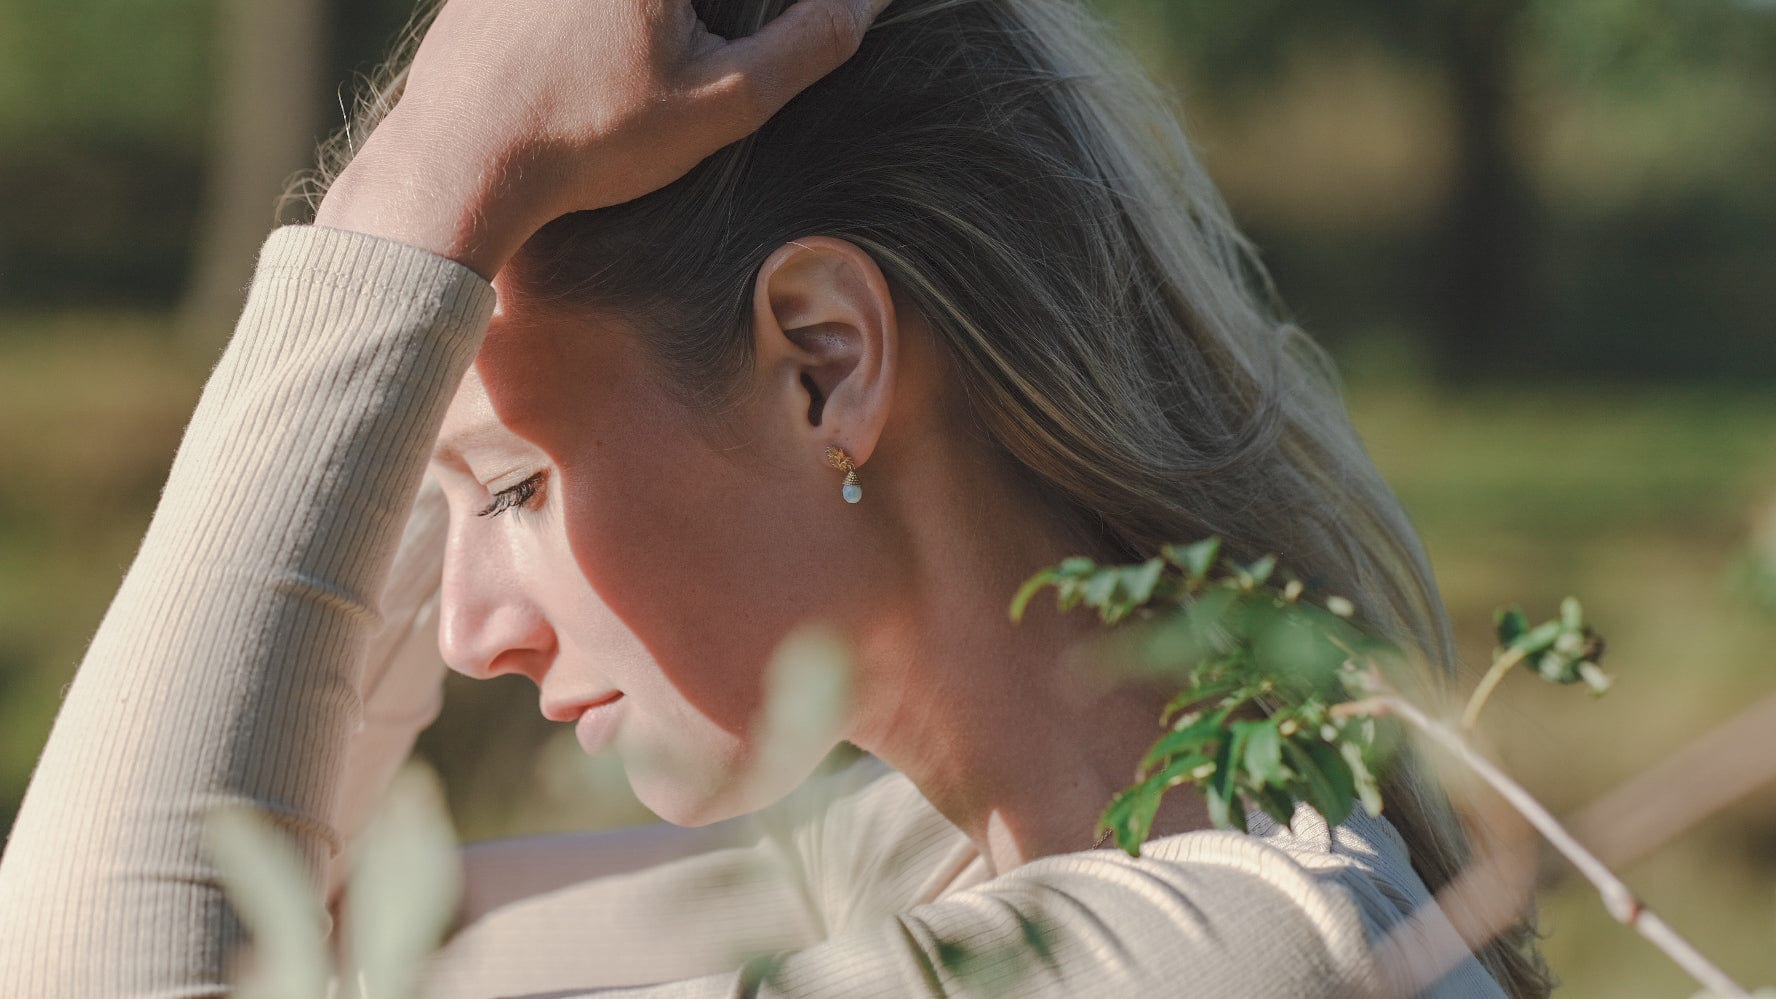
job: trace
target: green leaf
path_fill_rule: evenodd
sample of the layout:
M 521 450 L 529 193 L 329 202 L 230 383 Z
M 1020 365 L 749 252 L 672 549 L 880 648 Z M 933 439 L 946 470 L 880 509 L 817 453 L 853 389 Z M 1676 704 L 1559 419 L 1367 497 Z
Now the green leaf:
M 1294 808 L 1294 800 L 1282 787 L 1266 786 L 1258 789 L 1254 792 L 1258 806 L 1274 820 L 1286 827 L 1292 827 Z
M 1106 568 L 1100 570 L 1084 582 L 1082 592 L 1085 600 L 1089 605 L 1101 608 L 1105 606 L 1115 593 L 1120 577 L 1119 569 Z
M 1274 719 L 1236 721 L 1233 726 L 1236 731 L 1244 731 L 1240 736 L 1244 749 L 1243 756 L 1245 769 L 1253 786 L 1260 787 L 1269 784 L 1280 784 L 1285 778 L 1282 765 L 1281 738 L 1278 732 L 1278 721 Z
M 1512 643 L 1511 647 L 1521 651 L 1527 655 L 1542 651 L 1552 645 L 1561 633 L 1561 624 L 1556 621 L 1549 621 L 1538 625 L 1521 635 Z
M 1219 829 L 1236 828 L 1243 832 L 1247 831 L 1246 818 L 1238 800 L 1238 766 L 1242 757 L 1245 732 L 1236 729 L 1220 746 L 1215 759 L 1215 770 L 1209 777 L 1204 788 L 1212 823 Z
M 1511 648 L 1519 637 L 1528 630 L 1527 617 L 1520 607 L 1499 608 L 1495 613 L 1497 640 L 1499 647 Z
M 1168 760 L 1164 767 L 1145 780 L 1162 791 L 1184 784 L 1200 782 L 1212 773 L 1214 768 L 1213 752 L 1205 751 L 1177 755 Z
M 1344 741 L 1339 744 L 1339 751 L 1351 771 L 1356 792 L 1366 812 L 1371 815 L 1379 815 L 1384 807 L 1377 780 L 1367 764 L 1360 745 L 1351 741 Z
M 1327 638 L 1338 633 L 1331 625 L 1343 626 L 1344 622 L 1318 609 L 1299 605 L 1284 605 L 1254 609 L 1251 630 L 1251 649 L 1256 668 L 1261 674 L 1288 685 L 1302 696 L 1311 691 L 1327 696 L 1335 695 L 1341 688 L 1339 670 L 1348 657 L 1345 651 Z
M 308 999 L 324 994 L 332 966 L 324 941 L 329 919 L 318 895 L 312 890 L 303 863 L 289 839 L 270 820 L 244 806 L 228 804 L 206 814 L 204 836 L 227 897 L 253 939 L 254 957 L 252 977 L 239 983 L 235 995 L 248 999 Z
M 1123 569 L 1122 589 L 1133 605 L 1138 606 L 1150 600 L 1163 572 L 1164 562 L 1159 558 L 1153 558 L 1137 565 Z
M 1322 742 L 1314 738 L 1295 738 L 1284 743 L 1284 752 L 1290 766 L 1300 778 L 1304 797 L 1325 819 L 1329 825 L 1335 826 L 1346 818 L 1354 805 L 1354 780 L 1344 760 Z
M 459 855 L 438 775 L 420 762 L 409 762 L 395 775 L 378 810 L 361 837 L 346 896 L 352 965 L 345 980 L 361 983 L 367 996 L 404 996 L 412 994 L 428 956 L 435 950 L 456 911 L 462 885 Z
M 1189 687 L 1173 697 L 1166 706 L 1162 714 L 1161 725 L 1176 727 L 1172 719 L 1177 713 L 1193 706 L 1236 691 L 1245 685 L 1244 680 L 1237 678 L 1226 678 Z
M 1053 569 L 1043 569 L 1024 582 L 1015 595 L 1008 611 L 1013 622 L 1020 622 L 1029 602 L 1042 588 L 1055 582 L 1059 578 Z
M 1560 619 L 1563 628 L 1569 631 L 1577 632 L 1583 629 L 1582 609 L 1578 599 L 1567 595 L 1562 601 L 1560 607 Z
M 1137 656 L 1148 668 L 1158 671 L 1178 671 L 1230 653 L 1238 646 L 1225 625 L 1238 595 L 1230 591 L 1217 589 L 1208 592 L 1182 605 L 1180 610 L 1142 636 L 1137 643 Z
M 1062 612 L 1070 610 L 1080 602 L 1081 596 L 1081 585 L 1079 580 L 1070 578 L 1057 579 L 1055 584 L 1056 592 L 1056 608 Z
M 1276 558 L 1271 555 L 1266 555 L 1247 565 L 1239 568 L 1237 572 L 1240 584 L 1243 588 L 1248 590 L 1261 585 L 1266 582 L 1276 566 Z
M 1182 546 L 1166 545 L 1162 546 L 1161 553 L 1164 558 L 1176 565 L 1192 580 L 1200 582 L 1206 578 L 1214 564 L 1221 542 L 1219 537 L 1211 537 L 1194 543 Z
M 1354 776 L 1348 764 L 1335 746 L 1328 742 L 1309 739 L 1304 741 L 1305 747 L 1329 782 L 1332 788 L 1332 797 L 1327 803 L 1333 811 L 1323 812 L 1331 826 L 1341 823 L 1355 806 L 1357 793 Z
M 1139 848 L 1147 837 L 1160 802 L 1162 789 L 1151 779 L 1124 790 L 1114 798 L 1100 820 L 1098 830 L 1100 834 L 1106 828 L 1112 830 L 1117 845 L 1132 856 L 1139 856 Z
M 1227 708 L 1205 714 L 1181 728 L 1166 733 L 1152 747 L 1140 764 L 1140 771 L 1144 773 L 1168 758 L 1187 752 L 1199 751 L 1208 743 L 1222 736 L 1222 725 L 1228 713 Z

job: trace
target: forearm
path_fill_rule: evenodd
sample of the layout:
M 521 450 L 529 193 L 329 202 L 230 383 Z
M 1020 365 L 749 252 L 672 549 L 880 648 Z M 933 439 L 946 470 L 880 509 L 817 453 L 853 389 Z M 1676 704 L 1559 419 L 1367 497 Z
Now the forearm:
M 510 155 L 492 148 L 484 154 L 457 147 L 473 141 L 412 116 L 398 104 L 331 185 L 316 213 L 315 223 L 400 241 L 462 264 L 489 281 L 530 235 L 548 219 L 529 188 L 520 185 L 524 169 L 510 163 Z M 439 157 L 429 151 L 444 147 L 452 148 L 453 156 Z
M 318 887 L 326 857 L 338 847 L 331 823 L 347 736 L 356 722 L 358 672 L 379 617 L 378 599 L 449 397 L 478 348 L 494 304 L 491 286 L 450 261 L 361 234 L 289 226 L 268 238 L 239 326 L 205 388 L 182 441 L 148 532 L 70 687 L 19 814 L 0 872 L 0 979 L 30 995 L 131 994 L 174 989 L 221 992 L 230 949 L 241 939 L 202 844 L 203 816 L 216 805 L 242 801 L 268 811 L 294 836 Z

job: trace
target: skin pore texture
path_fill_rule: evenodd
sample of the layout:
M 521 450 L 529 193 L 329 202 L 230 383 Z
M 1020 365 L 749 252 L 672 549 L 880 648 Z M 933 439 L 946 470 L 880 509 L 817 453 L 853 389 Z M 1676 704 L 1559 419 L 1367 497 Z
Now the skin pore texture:
M 810 236 L 781 246 L 761 267 L 753 294 L 754 363 L 745 400 L 715 431 L 668 397 L 650 367 L 642 332 L 611 316 L 561 313 L 529 299 L 503 272 L 494 279 L 500 302 L 482 349 L 446 412 L 434 465 L 451 507 L 438 638 L 446 663 L 472 678 L 519 672 L 537 683 L 543 713 L 564 721 L 581 705 L 621 690 L 614 745 L 641 800 L 674 824 L 702 825 L 762 807 L 791 790 L 842 739 L 899 768 L 1000 872 L 1040 856 L 1090 848 L 1097 818 L 1151 740 L 1167 690 L 1137 683 L 1109 684 L 1088 650 L 1096 619 L 1037 600 L 1019 625 L 1006 616 L 1010 596 L 1033 571 L 1079 550 L 1049 510 L 1024 494 L 963 415 L 939 346 L 916 312 L 900 305 L 871 257 L 844 239 Z M 757 755 L 756 727 L 770 655 L 792 628 L 811 619 L 835 625 L 855 649 L 849 708 L 809 755 L 763 780 L 743 780 Z M 1209 826 L 1199 795 L 1169 794 L 1153 829 L 1156 837 Z M 853 506 L 838 495 L 842 476 L 821 457 L 827 443 L 844 447 L 858 465 L 865 498 Z M 543 473 L 531 497 L 495 515 L 477 516 L 497 494 Z

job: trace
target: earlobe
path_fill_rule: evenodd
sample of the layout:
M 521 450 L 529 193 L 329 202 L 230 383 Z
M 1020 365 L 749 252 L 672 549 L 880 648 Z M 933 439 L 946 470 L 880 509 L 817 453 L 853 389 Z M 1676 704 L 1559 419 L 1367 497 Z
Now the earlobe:
M 811 235 L 783 244 L 762 264 L 754 286 L 753 320 L 756 364 L 771 397 L 779 401 L 778 410 L 796 422 L 791 430 L 816 456 L 830 443 L 842 440 L 854 465 L 862 466 L 875 445 L 890 408 L 897 369 L 898 328 L 892 295 L 882 272 L 867 252 L 844 239 Z

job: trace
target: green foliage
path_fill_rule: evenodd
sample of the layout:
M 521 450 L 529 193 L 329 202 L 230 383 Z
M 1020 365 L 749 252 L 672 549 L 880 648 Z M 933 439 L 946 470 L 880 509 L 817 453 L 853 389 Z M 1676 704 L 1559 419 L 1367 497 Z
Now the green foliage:
M 1247 809 L 1254 808 L 1288 826 L 1300 801 L 1308 804 L 1335 826 L 1360 807 L 1373 816 L 1383 809 L 1379 777 L 1399 740 L 1396 723 L 1367 712 L 1332 709 L 1374 693 L 1373 678 L 1402 661 L 1400 650 L 1362 628 L 1353 601 L 1334 594 L 1307 600 L 1304 586 L 1269 555 L 1247 563 L 1223 557 L 1219 538 L 1163 547 L 1159 557 L 1133 565 L 1101 565 L 1077 556 L 1037 572 L 1020 588 L 1009 610 L 1020 621 L 1037 592 L 1053 586 L 1059 610 L 1093 608 L 1105 626 L 1123 624 L 1138 667 L 1176 677 L 1181 689 L 1161 713 L 1162 733 L 1139 763 L 1133 784 L 1112 798 L 1097 828 L 1112 833 L 1118 846 L 1135 857 L 1149 835 L 1165 792 L 1189 784 L 1203 793 L 1214 826 L 1247 831 Z M 1494 675 L 1520 663 L 1551 683 L 1583 682 L 1600 694 L 1612 681 L 1598 666 L 1604 640 L 1585 622 L 1579 601 L 1568 596 L 1558 618 L 1532 626 L 1519 607 L 1498 610 Z
M 435 949 L 455 911 L 462 885 L 456 841 L 437 776 L 421 763 L 411 762 L 396 776 L 360 842 L 345 893 L 349 938 L 346 967 L 336 969 L 325 940 L 330 928 L 324 904 L 311 887 L 293 843 L 271 820 L 242 805 L 211 812 L 206 823 L 207 842 L 228 898 L 252 936 L 256 954 L 252 972 L 235 986 L 235 995 L 260 999 L 309 999 L 333 994 L 345 999 L 397 999 L 414 994 L 425 958 Z M 329 991 L 328 981 L 343 986 L 343 991 Z
M 1495 615 L 1498 644 L 1497 657 L 1511 656 L 1545 679 L 1562 685 L 1584 681 L 1596 695 L 1605 692 L 1614 680 L 1597 666 L 1605 645 L 1601 637 L 1585 623 L 1579 601 L 1569 596 L 1562 601 L 1559 618 L 1530 628 L 1523 610 L 1515 606 L 1499 609 Z
M 1378 744 L 1378 720 L 1365 717 L 1335 718 L 1327 709 L 1362 691 L 1360 670 L 1386 648 L 1353 625 L 1350 601 L 1328 599 L 1324 607 L 1305 600 L 1303 583 L 1282 571 L 1273 555 L 1246 562 L 1222 557 L 1220 539 L 1212 537 L 1192 544 L 1163 546 L 1160 556 L 1131 566 L 1100 566 L 1088 558 L 1074 557 L 1036 573 L 1017 593 L 1009 613 L 1020 621 L 1035 593 L 1052 585 L 1059 609 L 1092 608 L 1106 626 L 1138 618 L 1143 629 L 1132 646 L 1141 665 L 1177 675 L 1183 688 L 1162 713 L 1165 730 L 1140 762 L 1135 783 L 1114 798 L 1100 820 L 1099 831 L 1110 830 L 1120 848 L 1137 857 L 1166 791 L 1187 783 L 1201 789 L 1216 827 L 1246 830 L 1246 810 L 1252 806 L 1288 825 L 1298 801 L 1306 801 L 1335 825 L 1358 806 L 1377 814 L 1382 806 L 1375 773 L 1385 743 Z

